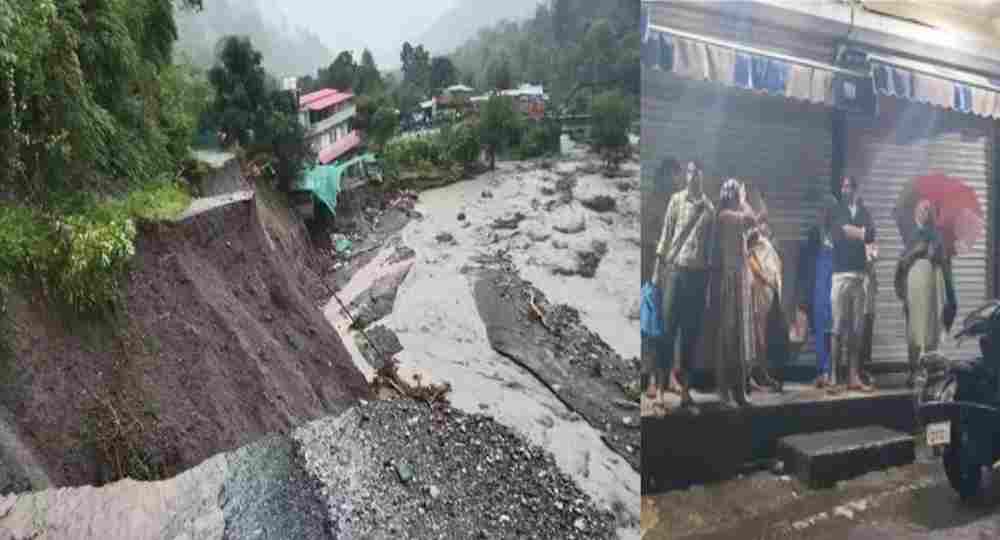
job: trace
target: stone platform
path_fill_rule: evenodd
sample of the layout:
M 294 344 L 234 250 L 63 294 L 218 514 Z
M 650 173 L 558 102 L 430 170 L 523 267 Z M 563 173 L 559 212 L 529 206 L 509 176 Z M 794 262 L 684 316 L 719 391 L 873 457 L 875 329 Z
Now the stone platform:
M 833 395 L 809 385 L 788 383 L 783 393 L 758 393 L 751 396 L 754 405 L 748 409 L 723 410 L 714 394 L 694 392 L 693 397 L 700 406 L 700 414 L 694 416 L 674 407 L 680 403 L 679 397 L 671 394 L 667 399 L 667 411 L 655 408 L 643 398 L 642 409 L 642 494 L 655 493 L 734 476 L 746 468 L 748 464 L 777 458 L 778 440 L 792 435 L 875 426 L 879 426 L 907 434 L 914 431 L 916 423 L 912 392 L 906 389 L 880 389 L 873 393 L 846 392 Z
M 779 439 L 777 452 L 786 472 L 795 476 L 806 485 L 812 488 L 830 488 L 838 481 L 850 479 L 872 471 L 910 464 L 915 460 L 915 441 L 912 435 L 877 426 L 792 435 Z

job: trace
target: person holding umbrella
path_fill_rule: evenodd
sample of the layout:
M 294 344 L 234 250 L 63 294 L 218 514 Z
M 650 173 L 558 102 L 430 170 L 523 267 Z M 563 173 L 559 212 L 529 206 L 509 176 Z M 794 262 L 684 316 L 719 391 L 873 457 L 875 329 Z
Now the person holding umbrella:
M 957 301 L 951 272 L 951 258 L 947 252 L 941 235 L 936 226 L 936 211 L 930 201 L 923 199 L 916 204 L 914 219 L 916 226 L 909 244 L 898 262 L 895 277 L 896 294 L 904 304 L 909 358 L 909 370 L 908 387 L 914 387 L 920 358 L 923 354 L 938 349 L 943 322 L 944 328 L 950 328 L 957 311 Z
M 985 234 L 985 216 L 976 190 L 961 180 L 938 172 L 913 179 L 901 193 L 894 211 L 897 225 L 906 248 L 897 265 L 894 283 L 897 295 L 903 302 L 907 325 L 910 371 L 909 384 L 915 386 L 920 357 L 939 346 L 941 328 L 950 329 L 957 312 L 957 297 L 952 277 L 951 258 L 970 249 Z

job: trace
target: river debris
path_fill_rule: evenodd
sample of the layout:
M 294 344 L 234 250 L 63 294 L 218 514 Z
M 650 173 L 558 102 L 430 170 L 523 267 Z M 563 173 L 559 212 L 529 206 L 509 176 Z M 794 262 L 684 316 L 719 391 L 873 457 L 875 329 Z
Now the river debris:
M 428 405 L 433 405 L 438 403 L 449 404 L 447 395 L 451 390 L 451 384 L 446 382 L 439 384 L 432 383 L 422 384 L 420 374 L 414 374 L 412 384 L 399 374 L 398 363 L 394 358 L 387 358 L 377 371 L 370 385 L 374 394 L 379 395 L 383 389 L 389 389 L 398 396 L 408 398 L 426 403 Z

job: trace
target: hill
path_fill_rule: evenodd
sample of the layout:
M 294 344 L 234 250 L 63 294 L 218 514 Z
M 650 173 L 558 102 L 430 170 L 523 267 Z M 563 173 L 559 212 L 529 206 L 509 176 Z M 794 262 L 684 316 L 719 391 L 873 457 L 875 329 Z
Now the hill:
M 267 71 L 279 77 L 312 74 L 321 66 L 326 65 L 335 57 L 315 33 L 303 28 L 294 28 L 285 21 L 277 20 L 263 13 L 257 3 L 232 0 L 214 0 L 204 3 L 204 9 L 199 12 L 181 9 L 177 17 L 179 39 L 176 45 L 176 51 L 190 58 L 193 64 L 200 67 L 209 67 L 214 63 L 216 43 L 224 36 L 234 34 L 251 36 L 254 47 L 263 54 L 263 65 Z
M 414 43 L 421 44 L 434 55 L 448 55 L 467 41 L 474 38 L 481 28 L 491 27 L 499 21 L 506 19 L 520 21 L 531 17 L 535 12 L 538 4 L 545 0 L 508 0 L 504 2 L 494 2 L 487 0 L 461 0 L 459 4 L 439 17 Z

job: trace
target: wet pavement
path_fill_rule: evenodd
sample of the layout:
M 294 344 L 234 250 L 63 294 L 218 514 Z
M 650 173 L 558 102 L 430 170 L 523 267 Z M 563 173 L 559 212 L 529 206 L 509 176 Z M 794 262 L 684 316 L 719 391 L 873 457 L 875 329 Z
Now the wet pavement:
M 920 447 L 915 464 L 871 473 L 824 490 L 809 490 L 795 479 L 769 471 L 757 471 L 733 480 L 642 498 L 642 540 L 678 539 L 719 540 L 761 540 L 802 539 L 806 540 L 971 539 L 1000 538 L 1000 489 L 996 489 L 979 500 L 963 503 L 949 486 L 940 463 L 926 448 Z

